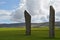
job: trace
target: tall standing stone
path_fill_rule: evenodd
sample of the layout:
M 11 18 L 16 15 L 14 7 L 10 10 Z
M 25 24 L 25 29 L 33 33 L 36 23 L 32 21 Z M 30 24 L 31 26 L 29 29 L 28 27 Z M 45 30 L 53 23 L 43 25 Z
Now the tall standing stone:
M 50 38 L 54 38 L 55 36 L 55 11 L 53 7 L 51 5 L 50 7 L 50 11 L 49 22 L 49 36 Z
M 25 10 L 24 13 L 25 18 L 26 30 L 26 35 L 31 35 L 31 17 L 29 13 Z

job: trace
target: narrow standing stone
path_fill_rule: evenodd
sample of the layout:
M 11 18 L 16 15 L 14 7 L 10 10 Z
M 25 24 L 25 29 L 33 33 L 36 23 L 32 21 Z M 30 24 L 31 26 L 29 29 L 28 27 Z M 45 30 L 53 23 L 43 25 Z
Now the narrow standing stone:
M 31 35 L 31 17 L 29 13 L 25 10 L 24 13 L 25 18 L 26 30 L 26 35 Z
M 50 11 L 49 22 L 49 36 L 50 38 L 54 38 L 55 36 L 55 11 L 53 7 L 51 5 L 50 7 Z

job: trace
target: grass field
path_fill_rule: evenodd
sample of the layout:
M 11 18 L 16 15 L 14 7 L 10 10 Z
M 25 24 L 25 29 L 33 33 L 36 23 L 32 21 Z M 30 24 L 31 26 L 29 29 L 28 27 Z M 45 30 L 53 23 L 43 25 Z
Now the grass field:
M 48 27 L 44 27 L 42 28 L 34 28 L 30 29 L 32 30 L 31 36 L 26 36 L 25 33 L 25 28 L 0 28 L 0 40 L 60 40 L 60 28 L 56 28 L 55 31 L 55 33 L 56 37 L 52 39 L 50 39 L 48 33 L 49 33 L 48 29 L 49 31 Z

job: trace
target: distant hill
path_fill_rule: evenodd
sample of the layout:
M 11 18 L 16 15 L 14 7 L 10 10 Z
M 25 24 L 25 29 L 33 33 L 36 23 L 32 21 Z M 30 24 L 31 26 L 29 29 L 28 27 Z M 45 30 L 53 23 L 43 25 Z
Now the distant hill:
M 10 24 L 0 24 L 0 27 L 24 27 L 25 25 L 25 23 L 14 23 Z M 31 23 L 31 26 L 34 27 L 40 27 L 45 26 L 49 26 L 49 22 L 44 22 L 46 23 Z M 60 22 L 55 22 L 55 26 L 60 26 Z
M 25 23 L 14 23 L 10 24 L 0 24 L 0 27 L 21 27 L 25 26 Z

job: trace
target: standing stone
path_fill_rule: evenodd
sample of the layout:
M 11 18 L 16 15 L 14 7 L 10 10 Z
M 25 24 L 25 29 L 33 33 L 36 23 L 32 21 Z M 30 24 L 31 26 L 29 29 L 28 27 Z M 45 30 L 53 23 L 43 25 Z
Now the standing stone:
M 25 18 L 26 30 L 26 35 L 31 35 L 31 17 L 29 13 L 25 10 L 24 12 Z
M 55 36 L 55 11 L 53 7 L 51 5 L 50 7 L 50 11 L 49 22 L 49 36 L 50 38 L 54 38 Z

